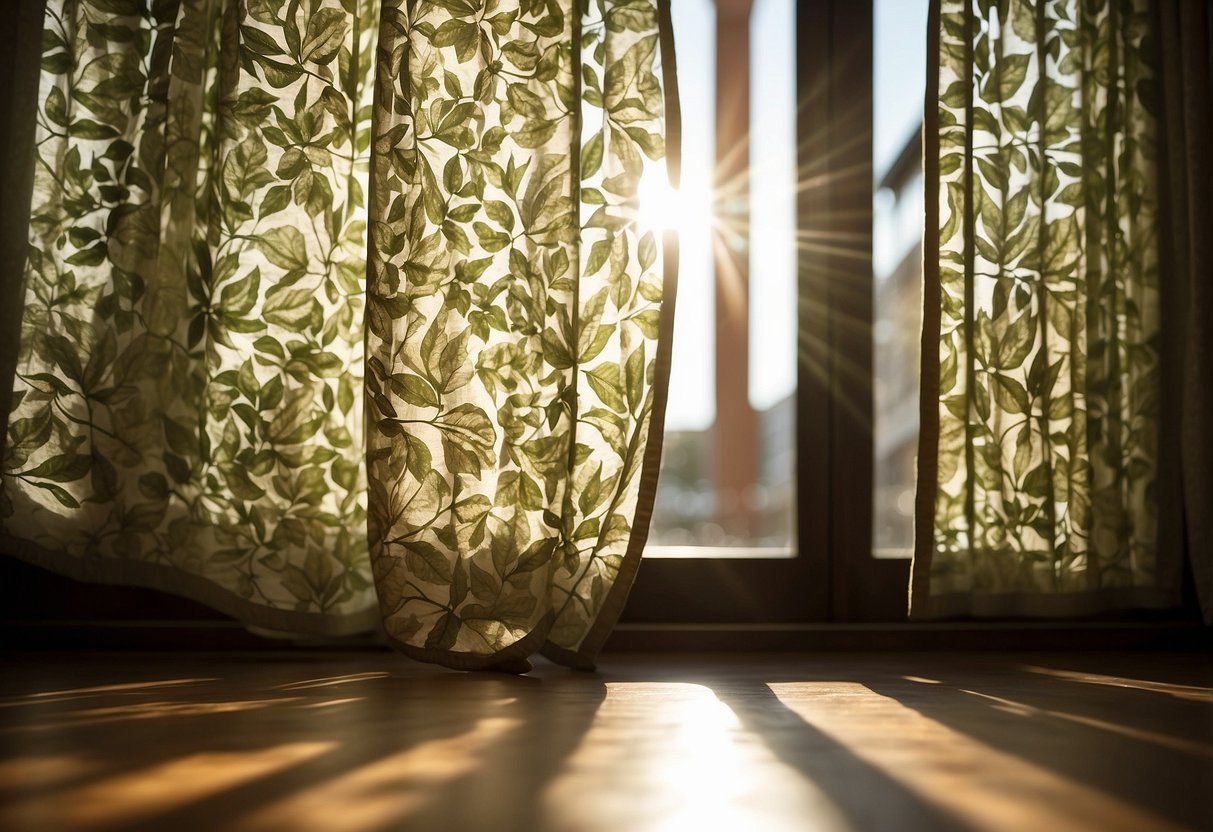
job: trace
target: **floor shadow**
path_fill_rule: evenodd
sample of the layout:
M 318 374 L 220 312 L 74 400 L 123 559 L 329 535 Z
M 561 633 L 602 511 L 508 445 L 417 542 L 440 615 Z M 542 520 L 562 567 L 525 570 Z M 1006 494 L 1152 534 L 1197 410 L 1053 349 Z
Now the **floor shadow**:
M 902 829 L 961 829 L 967 822 L 943 806 L 965 806 L 982 816 L 972 797 L 980 793 L 999 800 L 1014 792 L 1001 790 L 998 767 L 1016 759 L 1035 768 L 1024 797 L 1074 794 L 1069 790 L 1083 786 L 1112 799 L 1087 801 L 1086 810 L 1095 811 L 1118 805 L 1139 808 L 1143 815 L 1198 830 L 1213 829 L 1213 706 L 1207 697 L 1213 688 L 1204 655 L 1105 654 L 937 654 L 831 654 L 791 657 L 684 658 L 662 678 L 705 683 L 780 759 L 820 787 L 862 829 L 895 827 Z M 847 687 L 861 695 L 818 709 L 823 720 L 802 717 L 772 691 L 782 683 L 809 683 L 809 698 Z M 870 753 L 881 732 L 913 732 L 924 726 L 947 729 L 910 739 L 901 758 L 889 755 L 883 768 L 868 762 L 848 746 L 848 733 L 863 738 Z M 925 789 L 912 778 L 891 777 L 935 753 L 942 776 Z M 991 766 L 986 771 L 959 772 L 947 757 L 952 746 Z M 961 801 L 943 790 L 950 779 L 958 789 L 975 782 L 981 786 Z M 836 720 L 858 720 L 849 731 L 824 733 L 815 723 L 836 729 Z M 1057 816 L 1072 821 L 1086 811 L 1059 806 Z M 651 678 L 653 672 L 647 659 L 633 678 Z M 879 699 L 896 703 L 893 708 L 864 708 Z M 919 723 L 898 714 L 899 706 L 927 721 Z
M 1073 662 L 1057 657 L 1012 664 L 992 662 L 987 658 L 967 667 L 935 659 L 918 675 L 871 674 L 860 680 L 874 693 L 894 699 L 925 717 L 998 750 L 1193 829 L 1213 829 L 1213 709 L 1213 703 L 1200 697 L 1200 676 L 1186 672 L 1170 677 L 1163 667 L 1146 659 L 1146 668 L 1123 656 Z M 1025 669 L 1043 664 L 1056 673 L 1046 674 Z M 1133 684 L 1144 678 L 1159 689 L 1144 689 Z
M 80 766 L 0 796 L 0 815 L 9 829 L 44 828 L 56 817 L 65 828 L 119 827 L 134 830 L 338 828 L 395 829 L 437 811 L 469 821 L 446 828 L 474 828 L 487 806 L 501 818 L 518 818 L 517 825 L 494 822 L 493 829 L 522 829 L 537 811 L 539 794 L 589 727 L 606 690 L 593 674 L 529 678 L 489 673 L 457 673 L 410 662 L 392 654 L 326 656 L 312 666 L 298 655 L 229 657 L 219 661 L 172 658 L 160 665 L 142 655 L 107 665 L 88 655 L 62 681 L 38 675 L 0 693 L 0 764 L 71 757 Z M 501 756 L 506 748 L 525 755 L 525 767 Z M 177 786 L 179 794 L 160 794 Z
M 598 674 L 573 673 L 544 663 L 527 677 L 446 671 L 386 653 L 306 653 L 294 652 L 210 656 L 137 653 L 9 656 L 0 670 L 0 827 L 7 829 L 261 830 L 266 829 L 616 830 L 653 829 L 709 805 L 783 828 L 967 830 L 988 816 L 979 804 L 949 799 L 948 788 L 998 800 L 1065 799 L 1085 787 L 1089 805 L 1123 807 L 1194 829 L 1213 829 L 1213 716 L 1204 676 L 1185 664 L 1130 656 L 943 654 L 607 658 Z M 1036 773 L 1006 792 L 998 768 L 1028 770 Z M 926 785 L 905 774 L 933 764 L 939 777 Z M 964 759 L 988 761 L 983 771 L 964 771 Z M 883 746 L 897 743 L 899 754 L 882 754 Z M 1091 821 L 1077 811 L 1062 818 Z
M 719 699 L 735 713 L 744 728 L 762 740 L 781 761 L 799 772 L 821 790 L 846 816 L 857 830 L 893 829 L 958 832 L 972 828 L 943 809 L 928 802 L 877 768 L 858 757 L 847 747 L 805 721 L 781 701 L 766 684 L 754 683 L 739 687 L 735 685 L 717 685 L 713 687 Z

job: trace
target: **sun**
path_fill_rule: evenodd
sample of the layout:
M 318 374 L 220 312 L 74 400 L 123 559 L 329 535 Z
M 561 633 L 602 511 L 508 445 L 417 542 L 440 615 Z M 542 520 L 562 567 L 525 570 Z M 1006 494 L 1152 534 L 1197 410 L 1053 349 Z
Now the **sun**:
M 637 190 L 637 224 L 642 230 L 657 232 L 674 231 L 684 239 L 713 226 L 713 196 L 710 188 L 699 187 L 693 182 L 685 182 L 681 188 L 675 188 L 670 184 L 663 165 L 654 165 L 647 168 L 641 178 Z

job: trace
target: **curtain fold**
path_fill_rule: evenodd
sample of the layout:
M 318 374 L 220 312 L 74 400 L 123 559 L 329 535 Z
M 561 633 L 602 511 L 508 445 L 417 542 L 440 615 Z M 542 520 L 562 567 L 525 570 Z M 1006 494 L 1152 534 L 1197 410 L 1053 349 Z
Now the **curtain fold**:
M 1166 475 L 1159 497 L 1167 545 L 1187 548 L 1197 596 L 1206 623 L 1213 623 L 1213 437 L 1209 428 L 1213 425 L 1213 234 L 1213 169 L 1208 142 L 1213 132 L 1213 4 L 1203 2 L 1154 4 L 1153 13 L 1159 60 L 1160 164 L 1161 263 L 1162 339 L 1163 436 L 1172 440 L 1164 443 L 1162 469 Z
M 584 11 L 534 3 L 483 17 L 474 9 L 452 14 L 453 3 L 413 7 L 385 1 L 380 27 L 368 285 L 368 440 L 371 553 L 388 635 L 408 654 L 468 667 L 516 659 L 546 645 L 549 656 L 587 665 L 620 611 L 627 584 L 646 530 L 634 528 L 647 443 L 655 396 L 666 380 L 655 378 L 662 288 L 659 239 L 635 224 L 635 191 L 647 161 L 663 156 L 657 9 L 648 3 L 588 4 Z
M 1173 278 L 1159 269 L 1159 56 L 1148 3 L 1116 0 L 943 0 L 934 8 L 925 143 L 928 198 L 922 415 L 912 615 L 1081 615 L 1119 606 L 1172 607 L 1180 603 L 1183 548 L 1159 521 L 1160 443 L 1173 442 L 1160 415 L 1160 283 Z
M 190 595 L 257 626 L 335 634 L 367 629 L 379 618 L 404 652 L 457 667 L 521 668 L 525 656 L 545 647 L 565 663 L 589 665 L 619 613 L 647 532 L 668 367 L 668 318 L 662 310 L 672 248 L 635 226 L 635 193 L 640 174 L 664 155 L 662 65 L 655 3 L 419 2 L 349 0 L 50 0 L 45 19 L 21 328 L 0 490 L 5 550 L 79 578 L 146 585 Z

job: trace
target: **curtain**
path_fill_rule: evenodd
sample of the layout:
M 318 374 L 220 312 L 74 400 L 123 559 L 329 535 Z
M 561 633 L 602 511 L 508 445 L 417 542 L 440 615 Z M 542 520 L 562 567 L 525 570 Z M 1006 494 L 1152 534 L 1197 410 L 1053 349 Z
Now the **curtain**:
M 1163 469 L 1169 473 L 1159 491 L 1162 524 L 1171 534 L 1163 545 L 1187 547 L 1195 589 L 1206 623 L 1213 623 L 1213 421 L 1213 234 L 1213 164 L 1208 141 L 1213 132 L 1213 3 L 1155 3 L 1153 18 L 1160 56 L 1159 85 L 1162 246 L 1160 252 L 1162 335 L 1163 437 Z
M 644 544 L 657 473 L 672 309 L 661 300 L 673 277 L 673 246 L 636 226 L 638 178 L 664 153 L 661 41 L 655 3 L 353 0 L 49 0 L 44 24 L 28 242 L 0 495 L 6 551 L 79 578 L 147 585 L 192 596 L 255 625 L 299 632 L 342 633 L 369 628 L 380 617 L 392 642 L 409 655 L 461 668 L 519 669 L 539 649 L 568 664 L 588 666 L 619 614 Z
M 962 614 L 1073 616 L 1119 607 L 1173 607 L 1181 604 L 1185 523 L 1208 523 L 1208 469 L 1186 460 L 1171 428 L 1180 404 L 1189 430 L 1202 418 L 1195 376 L 1186 393 L 1168 398 L 1162 386 L 1178 355 L 1163 355 L 1163 340 L 1174 334 L 1166 305 L 1178 284 L 1159 259 L 1172 242 L 1160 235 L 1165 171 L 1162 112 L 1176 78 L 1159 71 L 1162 54 L 1151 4 L 1142 0 L 942 0 L 933 10 L 925 149 L 928 212 L 925 237 L 922 426 L 911 608 L 916 618 Z M 1191 263 L 1189 289 L 1207 278 L 1207 247 L 1201 265 Z M 1188 505 L 1160 504 L 1160 495 L 1175 494 L 1188 482 Z M 1209 575 L 1207 525 L 1202 552 L 1191 551 Z M 1207 178 L 1200 189 L 1207 229 Z

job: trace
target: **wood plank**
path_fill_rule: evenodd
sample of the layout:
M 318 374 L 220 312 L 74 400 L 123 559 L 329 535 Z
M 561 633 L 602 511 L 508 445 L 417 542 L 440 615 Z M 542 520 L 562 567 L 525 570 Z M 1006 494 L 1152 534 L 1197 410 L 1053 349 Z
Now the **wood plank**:
M 0 829 L 424 830 L 948 830 L 1206 830 L 1213 827 L 1213 665 L 1207 653 L 962 653 L 718 655 L 611 655 L 597 673 L 574 673 L 544 663 L 526 677 L 448 672 L 380 652 L 260 652 L 255 654 L 65 653 L 8 654 L 0 672 Z

